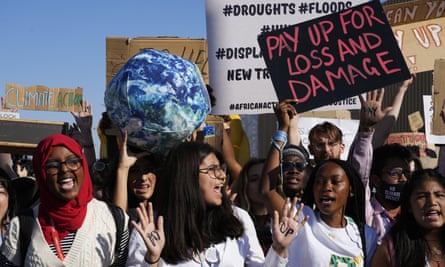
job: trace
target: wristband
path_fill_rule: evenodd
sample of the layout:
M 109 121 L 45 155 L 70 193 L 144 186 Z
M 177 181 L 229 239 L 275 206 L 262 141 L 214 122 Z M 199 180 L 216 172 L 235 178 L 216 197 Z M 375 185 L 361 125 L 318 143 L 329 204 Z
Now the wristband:
M 146 256 L 145 260 L 148 264 L 153 265 L 151 264 L 155 264 L 159 262 L 161 257 L 158 257 L 158 259 L 154 261 L 149 261 L 147 257 Z
M 287 133 L 285 131 L 277 130 L 276 130 L 274 135 L 272 137 L 272 143 L 275 147 L 278 146 L 277 142 L 281 142 L 284 144 L 281 146 L 285 146 L 287 142 Z
M 284 143 L 287 143 L 287 133 L 283 131 L 279 130 L 276 130 L 275 134 L 272 136 L 272 140 L 276 142 L 280 141 Z
M 281 152 L 281 151 L 284 146 L 284 143 L 281 147 L 277 142 L 273 141 L 271 143 L 274 148 Z
M 281 151 L 282 148 L 286 145 L 287 141 L 287 133 L 283 131 L 279 130 L 278 129 L 272 137 L 271 140 L 272 145 L 278 150 Z M 277 143 L 280 142 L 284 143 L 281 146 Z

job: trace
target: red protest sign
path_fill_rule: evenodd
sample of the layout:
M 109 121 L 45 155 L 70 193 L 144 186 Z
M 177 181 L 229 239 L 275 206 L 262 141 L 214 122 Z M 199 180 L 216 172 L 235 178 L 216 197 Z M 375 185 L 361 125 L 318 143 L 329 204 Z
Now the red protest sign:
M 300 100 L 296 107 L 299 112 L 303 112 L 394 83 L 410 78 L 410 73 L 395 39 L 382 7 L 379 1 L 373 1 L 340 12 L 259 35 L 258 40 L 276 92 L 280 101 L 291 98 Z

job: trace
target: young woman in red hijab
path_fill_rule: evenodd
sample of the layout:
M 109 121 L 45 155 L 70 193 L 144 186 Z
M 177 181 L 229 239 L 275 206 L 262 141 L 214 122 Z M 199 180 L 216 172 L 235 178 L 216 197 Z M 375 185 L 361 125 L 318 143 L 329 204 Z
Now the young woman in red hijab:
M 122 235 L 119 254 L 115 255 L 117 225 L 110 210 L 106 203 L 93 198 L 93 189 L 86 158 L 82 151 L 81 146 L 73 139 L 63 134 L 55 134 L 47 137 L 38 144 L 33 157 L 33 166 L 40 193 L 40 204 L 33 209 L 34 224 L 30 243 L 26 251 L 20 251 L 19 222 L 17 217 L 12 220 L 1 249 L 0 264 L 6 261 L 17 266 L 124 266 L 126 261 L 128 242 L 128 218 L 125 214 L 125 227 Z M 22 253 L 27 254 L 24 258 Z

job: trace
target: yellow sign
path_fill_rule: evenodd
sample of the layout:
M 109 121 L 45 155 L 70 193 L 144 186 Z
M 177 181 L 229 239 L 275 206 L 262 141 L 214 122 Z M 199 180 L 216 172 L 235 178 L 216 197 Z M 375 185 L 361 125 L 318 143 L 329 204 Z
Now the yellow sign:
M 408 115 L 408 119 L 411 130 L 411 131 L 416 132 L 425 125 L 422 117 L 419 111 L 417 111 Z

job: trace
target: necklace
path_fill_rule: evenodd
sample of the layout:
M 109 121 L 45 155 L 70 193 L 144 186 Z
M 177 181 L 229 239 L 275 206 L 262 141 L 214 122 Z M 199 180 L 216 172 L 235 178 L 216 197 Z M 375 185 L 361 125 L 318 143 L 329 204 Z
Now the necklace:
M 214 264 L 218 264 L 220 260 L 219 253 L 213 243 L 212 243 L 210 247 L 204 250 L 204 252 L 194 252 L 193 255 L 193 260 L 201 264 L 201 266 L 204 266 L 204 261 L 205 263 L 206 261 L 209 266 L 213 266 Z
M 442 250 L 437 247 L 433 246 L 431 249 L 431 250 L 433 254 L 434 255 L 438 255 L 442 256 L 443 254 Z
M 442 250 L 435 246 L 432 246 L 430 250 L 430 260 L 435 262 L 437 267 L 440 267 L 442 262 L 443 258 L 445 255 Z M 428 256 L 426 260 L 428 261 Z
M 214 264 L 219 263 L 219 254 L 217 250 L 213 244 L 211 244 L 211 245 L 205 252 L 205 258 L 207 262 L 211 265 Z

